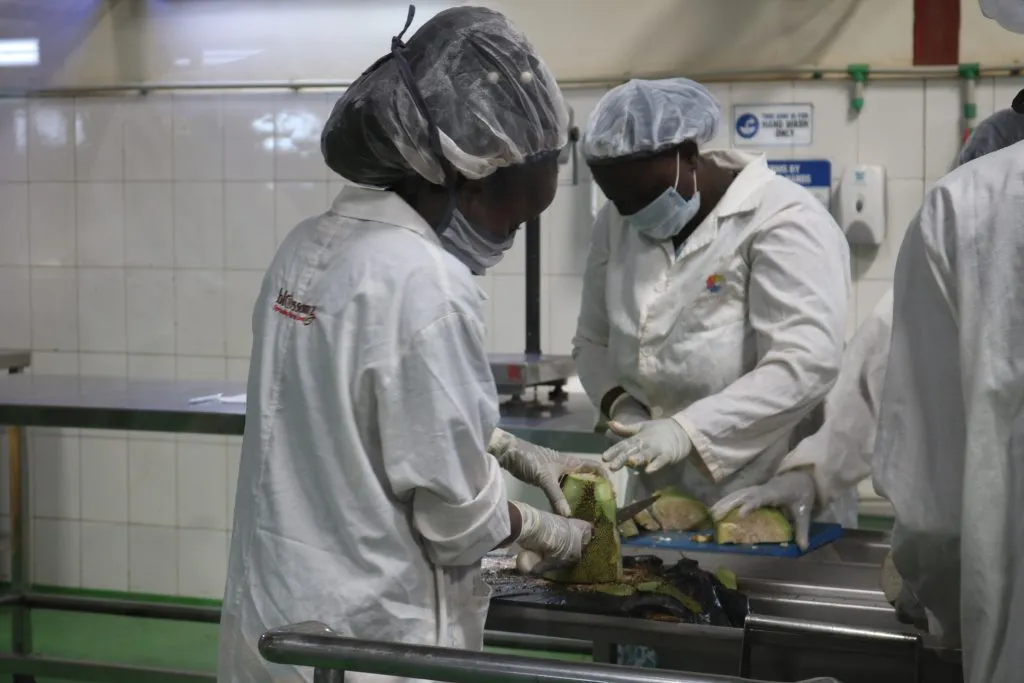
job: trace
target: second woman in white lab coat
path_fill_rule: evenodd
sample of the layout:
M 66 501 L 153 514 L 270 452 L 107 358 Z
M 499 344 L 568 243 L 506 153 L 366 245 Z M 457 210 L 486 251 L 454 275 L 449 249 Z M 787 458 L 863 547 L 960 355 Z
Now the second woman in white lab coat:
M 702 85 L 682 78 L 658 81 L 631 81 L 605 94 L 588 121 L 582 147 L 595 181 L 609 200 L 596 219 L 585 274 L 581 309 L 573 352 L 584 388 L 621 440 L 603 455 L 612 470 L 627 465 L 645 472 L 632 498 L 666 484 L 681 485 L 711 505 L 729 491 L 769 480 L 792 445 L 796 428 L 822 400 L 836 380 L 842 355 L 849 281 L 849 251 L 844 235 L 821 203 L 801 187 L 769 170 L 764 155 L 725 150 L 702 152 L 699 147 L 714 138 L 722 115 L 718 103 Z

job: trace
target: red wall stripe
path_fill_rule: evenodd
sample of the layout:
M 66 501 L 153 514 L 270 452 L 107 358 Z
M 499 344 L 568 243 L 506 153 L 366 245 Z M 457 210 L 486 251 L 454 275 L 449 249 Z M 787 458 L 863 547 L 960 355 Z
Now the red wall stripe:
M 953 65 L 959 63 L 960 6 L 960 0 L 914 0 L 914 28 L 913 61 L 914 66 L 931 65 Z

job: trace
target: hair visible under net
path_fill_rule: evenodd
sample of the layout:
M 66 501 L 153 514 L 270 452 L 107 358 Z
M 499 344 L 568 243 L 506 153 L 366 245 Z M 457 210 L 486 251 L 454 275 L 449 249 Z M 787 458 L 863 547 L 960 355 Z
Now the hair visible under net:
M 583 153 L 588 163 L 608 162 L 631 157 L 651 156 L 665 150 L 676 148 L 685 140 L 692 139 L 701 146 L 716 137 L 722 115 L 720 105 L 707 89 L 697 82 L 683 78 L 659 80 L 632 80 L 611 90 L 602 97 L 589 118 L 583 138 Z
M 439 134 L 444 155 L 458 173 L 469 179 L 481 179 L 501 168 L 522 164 L 542 154 L 559 151 L 567 142 L 568 111 L 554 77 L 526 39 L 502 14 L 482 7 L 457 7 L 431 17 L 408 41 L 403 53 Z M 407 177 L 418 175 L 437 185 L 445 184 L 444 172 L 430 148 L 427 124 L 401 76 L 394 57 L 381 60 L 355 82 L 336 103 L 321 136 L 321 150 L 328 166 L 350 182 L 386 188 Z
M 1011 108 L 998 111 L 979 123 L 970 136 L 960 152 L 957 162 L 958 166 L 1024 140 L 1024 113 L 1019 113 Z

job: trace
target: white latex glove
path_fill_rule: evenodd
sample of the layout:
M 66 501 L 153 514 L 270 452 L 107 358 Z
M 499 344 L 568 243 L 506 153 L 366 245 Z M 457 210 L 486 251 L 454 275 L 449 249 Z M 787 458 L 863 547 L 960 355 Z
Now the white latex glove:
M 554 511 L 563 516 L 570 516 L 570 507 L 560 487 L 560 478 L 571 471 L 590 472 L 610 479 L 610 473 L 599 462 L 566 454 L 543 447 L 518 438 L 500 429 L 495 429 L 488 444 L 488 452 L 496 458 L 503 469 L 522 482 L 538 487 L 544 492 Z
M 753 511 L 763 507 L 781 507 L 788 513 L 795 526 L 795 541 L 802 551 L 807 549 L 810 523 L 815 500 L 815 487 L 813 479 L 808 473 L 794 470 L 777 476 L 763 484 L 734 491 L 721 499 L 710 510 L 712 516 L 717 523 L 734 509 L 739 508 L 739 515 L 743 518 Z
M 929 628 L 927 615 L 924 609 L 920 604 L 912 590 L 908 586 L 904 583 L 894 604 L 897 619 L 902 623 L 911 625 L 923 631 L 928 632 Z
M 667 466 L 682 462 L 691 452 L 692 446 L 689 436 L 679 423 L 672 419 L 660 419 L 640 423 L 632 426 L 623 425 L 613 421 L 609 423 L 609 429 L 617 435 L 628 438 L 605 451 L 602 458 L 612 471 L 617 471 L 625 465 L 635 469 L 642 469 L 648 474 L 653 473 Z
M 651 419 L 648 409 L 641 403 L 624 392 L 610 405 L 608 419 L 609 423 L 613 422 L 626 429 L 638 428 L 640 424 Z M 605 433 L 609 446 L 619 443 L 624 438 L 610 429 Z
M 524 550 L 517 559 L 517 567 L 522 573 L 541 574 L 550 570 L 573 565 L 579 561 L 583 550 L 590 541 L 593 527 L 585 521 L 563 517 L 542 511 L 520 502 L 511 502 L 519 511 L 522 522 L 521 531 L 516 542 Z

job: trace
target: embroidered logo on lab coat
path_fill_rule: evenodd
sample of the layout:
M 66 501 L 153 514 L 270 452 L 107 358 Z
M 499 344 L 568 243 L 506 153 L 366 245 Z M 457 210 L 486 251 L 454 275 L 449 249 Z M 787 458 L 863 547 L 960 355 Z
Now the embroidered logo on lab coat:
M 303 304 L 294 299 L 291 293 L 282 288 L 280 289 L 277 297 L 272 307 L 275 312 L 299 322 L 306 326 L 312 324 L 316 319 L 315 311 L 317 307 L 314 305 Z
M 719 274 L 711 274 L 706 281 L 706 289 L 711 293 L 717 293 L 721 291 L 724 286 L 725 280 L 723 276 Z

